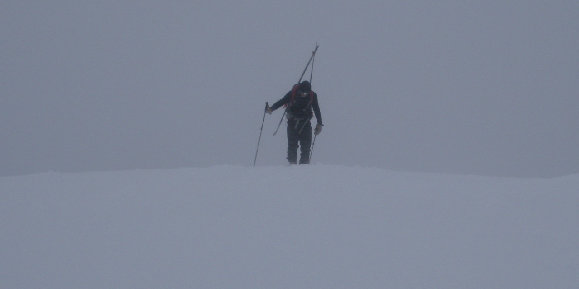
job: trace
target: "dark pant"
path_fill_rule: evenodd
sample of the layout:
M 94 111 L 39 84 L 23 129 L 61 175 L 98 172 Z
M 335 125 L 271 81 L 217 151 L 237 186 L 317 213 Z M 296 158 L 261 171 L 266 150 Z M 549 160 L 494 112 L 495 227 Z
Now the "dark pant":
M 312 139 L 312 128 L 311 123 L 308 119 L 300 120 L 292 119 L 288 121 L 287 131 L 288 143 L 288 147 L 287 158 L 290 164 L 297 164 L 297 153 L 298 143 L 299 143 L 301 155 L 300 156 L 300 164 L 309 164 L 310 151 L 311 147 Z

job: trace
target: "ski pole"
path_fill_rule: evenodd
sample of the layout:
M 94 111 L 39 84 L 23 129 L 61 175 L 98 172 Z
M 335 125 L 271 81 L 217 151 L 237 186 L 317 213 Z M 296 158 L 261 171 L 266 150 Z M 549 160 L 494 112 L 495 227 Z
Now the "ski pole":
M 254 167 L 255 167 L 258 153 L 259 149 L 259 146 L 263 129 L 264 121 L 266 112 L 269 106 L 267 101 L 265 104 L 265 108 L 263 114 L 261 128 L 260 127 L 260 132 L 258 140 L 257 147 L 254 159 L 253 166 Z
M 312 52 L 312 54 L 307 63 L 297 83 L 299 84 L 311 63 L 312 63 L 312 69 L 310 77 L 310 84 L 311 82 L 311 81 L 313 73 L 313 61 L 316 53 L 319 47 L 319 46 L 316 42 L 316 46 L 315 48 Z M 284 111 L 275 131 L 274 131 L 273 135 L 275 136 L 277 133 L 280 127 L 284 117 L 287 111 L 287 107 Z
M 311 163 L 312 154 L 313 156 L 313 151 L 315 143 L 315 142 L 317 135 L 314 135 L 314 138 L 311 146 L 309 159 Z

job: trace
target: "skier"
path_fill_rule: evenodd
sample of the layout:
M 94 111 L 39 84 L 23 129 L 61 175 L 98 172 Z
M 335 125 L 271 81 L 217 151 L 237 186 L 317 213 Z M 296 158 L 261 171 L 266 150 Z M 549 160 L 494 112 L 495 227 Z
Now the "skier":
M 313 133 L 316 135 L 320 134 L 323 126 L 321 114 L 318 102 L 317 94 L 311 90 L 311 85 L 309 81 L 303 81 L 294 86 L 285 96 L 270 107 L 266 107 L 266 112 L 270 114 L 281 106 L 286 105 L 287 121 L 287 132 L 288 144 L 287 159 L 290 164 L 297 164 L 297 150 L 299 142 L 301 155 L 300 156 L 299 164 L 309 164 L 310 160 L 310 153 L 312 141 L 312 130 L 311 119 L 315 113 L 317 123 Z

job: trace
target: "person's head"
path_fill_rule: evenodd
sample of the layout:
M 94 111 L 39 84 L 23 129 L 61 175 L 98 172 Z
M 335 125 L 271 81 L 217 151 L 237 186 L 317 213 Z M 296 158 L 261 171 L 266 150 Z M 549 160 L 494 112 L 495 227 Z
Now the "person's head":
M 311 91 L 311 85 L 309 81 L 305 80 L 300 83 L 300 89 L 304 91 Z

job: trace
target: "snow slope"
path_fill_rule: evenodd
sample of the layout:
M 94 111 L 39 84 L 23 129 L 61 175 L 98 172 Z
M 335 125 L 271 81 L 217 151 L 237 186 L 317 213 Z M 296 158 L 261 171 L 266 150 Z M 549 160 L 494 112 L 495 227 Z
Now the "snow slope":
M 579 175 L 550 179 L 511 179 L 446 175 L 403 173 L 370 168 L 313 165 L 304 167 L 263 167 L 253 168 L 229 166 L 172 170 L 154 170 L 69 174 L 51 173 L 27 176 L 0 178 L 0 289 L 132 288 L 395 288 L 562 288 L 577 288 L 579 267 Z

